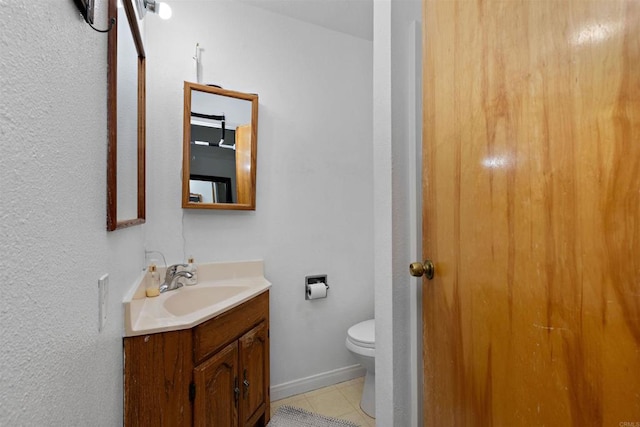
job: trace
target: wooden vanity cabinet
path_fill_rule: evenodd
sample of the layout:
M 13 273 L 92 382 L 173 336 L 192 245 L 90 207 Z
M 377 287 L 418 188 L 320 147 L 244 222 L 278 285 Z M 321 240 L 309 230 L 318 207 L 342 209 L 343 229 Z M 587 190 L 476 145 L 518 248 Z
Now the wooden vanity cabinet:
M 269 295 L 267 291 L 231 310 L 188 330 L 124 338 L 125 370 L 125 425 L 220 427 L 265 427 L 270 418 L 269 373 Z

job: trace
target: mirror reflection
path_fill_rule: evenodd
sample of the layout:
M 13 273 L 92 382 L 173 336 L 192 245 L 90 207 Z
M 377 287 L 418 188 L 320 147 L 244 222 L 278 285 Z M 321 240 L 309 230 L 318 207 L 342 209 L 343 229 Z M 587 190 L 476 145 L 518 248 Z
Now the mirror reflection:
M 145 125 L 146 121 L 145 94 L 145 53 L 137 17 L 131 0 L 108 0 L 109 16 L 115 19 L 115 26 L 108 36 L 108 135 L 107 180 L 107 230 L 111 231 L 122 228 L 145 223 Z
M 117 218 L 124 219 L 137 218 L 137 156 L 138 122 L 137 100 L 138 90 L 138 56 L 133 36 L 124 7 L 118 7 L 117 44 L 117 96 L 117 139 L 118 144 L 116 165 L 117 169 Z
M 254 94 L 249 94 L 208 86 L 185 82 L 183 165 L 183 207 L 188 208 L 215 209 L 255 209 L 255 192 L 258 96 Z

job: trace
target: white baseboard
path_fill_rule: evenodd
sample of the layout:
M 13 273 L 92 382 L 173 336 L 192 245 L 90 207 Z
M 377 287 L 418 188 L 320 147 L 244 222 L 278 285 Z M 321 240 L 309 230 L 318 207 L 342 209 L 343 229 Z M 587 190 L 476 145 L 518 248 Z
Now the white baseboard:
M 270 397 L 272 402 L 295 395 L 311 391 L 320 388 L 336 384 L 366 375 L 366 370 L 358 364 L 349 366 L 325 372 L 270 387 Z

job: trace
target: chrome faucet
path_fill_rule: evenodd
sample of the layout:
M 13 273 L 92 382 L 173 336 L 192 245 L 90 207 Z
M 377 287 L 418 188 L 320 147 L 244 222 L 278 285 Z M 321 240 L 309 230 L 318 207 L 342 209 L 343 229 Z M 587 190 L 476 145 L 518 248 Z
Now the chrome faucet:
M 159 288 L 160 293 L 177 289 L 183 286 L 183 284 L 177 281 L 178 278 L 183 277 L 189 278 L 193 277 L 193 273 L 186 271 L 177 271 L 177 267 L 187 267 L 187 264 L 175 264 L 167 268 L 164 282 Z

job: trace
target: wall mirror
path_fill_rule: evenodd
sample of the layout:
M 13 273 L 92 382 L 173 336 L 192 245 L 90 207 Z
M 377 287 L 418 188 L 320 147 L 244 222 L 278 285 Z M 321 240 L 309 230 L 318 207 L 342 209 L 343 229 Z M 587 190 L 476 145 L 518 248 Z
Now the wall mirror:
M 255 210 L 258 101 L 258 95 L 238 92 L 189 82 L 184 82 L 184 125 L 182 207 L 200 209 L 220 209 Z
M 109 231 L 140 224 L 145 222 L 145 124 L 146 111 L 145 106 L 145 53 L 137 18 L 131 0 L 108 0 L 109 17 L 115 17 L 116 22 L 108 37 L 108 147 L 107 170 L 107 227 Z

